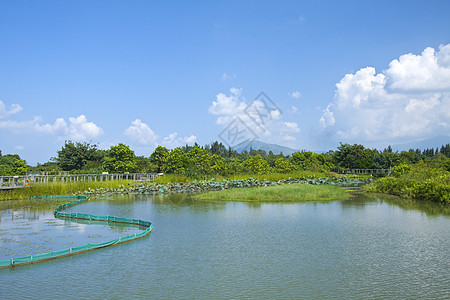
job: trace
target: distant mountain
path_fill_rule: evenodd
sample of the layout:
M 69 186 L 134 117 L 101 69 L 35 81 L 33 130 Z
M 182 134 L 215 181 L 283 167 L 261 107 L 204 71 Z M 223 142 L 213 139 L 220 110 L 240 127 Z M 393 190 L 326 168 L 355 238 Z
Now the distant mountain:
M 268 155 L 269 151 L 271 151 L 275 154 L 280 154 L 281 152 L 285 155 L 291 155 L 294 153 L 300 151 L 298 150 L 287 147 L 275 144 L 272 144 L 259 141 L 253 141 L 251 142 L 244 142 L 239 144 L 232 147 L 231 148 L 239 153 L 243 151 L 243 150 L 250 151 L 250 149 L 259 150 L 264 150 Z
M 433 148 L 439 148 L 443 145 L 450 144 L 450 136 L 437 136 L 427 139 L 403 144 L 391 145 L 393 151 L 403 151 L 403 150 L 407 151 L 410 149 L 421 149 L 421 150 Z

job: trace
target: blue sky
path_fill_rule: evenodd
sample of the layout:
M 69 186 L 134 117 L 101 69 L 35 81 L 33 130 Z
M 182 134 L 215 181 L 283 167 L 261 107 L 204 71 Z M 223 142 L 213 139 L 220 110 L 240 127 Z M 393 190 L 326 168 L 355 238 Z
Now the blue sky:
M 321 151 L 335 148 L 340 142 L 361 143 L 369 147 L 383 148 L 390 144 L 404 143 L 450 133 L 450 1 L 190 1 L 18 1 L 0 0 L 0 148 L 3 153 L 17 153 L 31 164 L 47 162 L 69 140 L 96 143 L 105 149 L 120 142 L 126 143 L 139 155 L 149 156 L 157 144 L 171 147 L 196 142 L 202 145 L 218 140 L 233 145 L 228 132 L 238 121 L 254 138 L 295 148 Z M 255 99 L 262 91 L 270 99 Z M 255 110 L 262 123 L 254 120 Z

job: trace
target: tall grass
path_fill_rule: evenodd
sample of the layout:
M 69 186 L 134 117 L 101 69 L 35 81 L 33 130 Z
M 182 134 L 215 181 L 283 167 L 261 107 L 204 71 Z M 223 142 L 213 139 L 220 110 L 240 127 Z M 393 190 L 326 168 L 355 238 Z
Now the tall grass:
M 308 178 L 323 178 L 329 176 L 335 176 L 338 174 L 335 174 L 311 171 L 294 171 L 296 172 L 284 173 L 276 173 L 260 175 L 261 174 L 241 174 L 225 176 L 219 175 L 200 175 L 196 177 L 190 177 L 183 175 L 170 174 L 166 174 L 155 179 L 156 183 L 182 182 L 190 182 L 196 180 L 209 180 L 214 179 L 215 181 L 232 180 L 242 180 L 252 178 L 260 180 L 264 180 L 277 181 L 282 179 L 307 177 Z
M 106 187 L 115 188 L 133 183 L 133 181 L 127 180 L 113 180 L 109 181 L 104 181 L 100 182 L 96 181 L 61 182 L 43 183 L 32 183 L 30 186 L 18 189 L 8 190 L 0 190 L 0 200 L 24 200 L 29 199 L 33 196 L 52 195 L 69 195 L 84 191 L 89 189 L 102 188 Z
M 290 185 L 286 185 L 262 187 L 257 187 L 233 189 L 203 193 L 194 197 L 198 199 L 218 200 L 233 201 L 257 201 L 280 202 L 307 201 L 326 201 L 343 199 L 349 197 L 349 191 L 336 186 L 326 185 L 291 184 Z

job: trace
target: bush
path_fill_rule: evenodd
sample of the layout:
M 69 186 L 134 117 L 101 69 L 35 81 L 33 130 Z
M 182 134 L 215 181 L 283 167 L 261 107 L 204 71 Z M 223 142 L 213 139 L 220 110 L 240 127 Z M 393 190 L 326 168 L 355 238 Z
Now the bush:
M 407 164 L 403 164 L 396 166 L 392 168 L 392 176 L 397 177 L 397 178 L 409 173 L 411 170 L 411 166 Z
M 412 198 L 422 200 L 431 201 L 447 205 L 450 205 L 450 172 L 443 168 L 428 165 L 423 162 L 420 162 L 415 165 L 410 166 L 405 164 L 394 167 L 390 176 L 379 179 L 365 188 L 366 191 L 373 192 L 380 192 L 400 196 L 406 198 Z

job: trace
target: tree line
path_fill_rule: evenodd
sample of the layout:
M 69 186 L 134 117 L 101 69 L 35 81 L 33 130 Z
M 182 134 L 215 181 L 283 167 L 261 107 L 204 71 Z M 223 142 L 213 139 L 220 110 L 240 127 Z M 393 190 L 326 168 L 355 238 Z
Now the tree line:
M 53 174 L 63 171 L 74 173 L 96 174 L 104 172 L 114 173 L 135 172 L 141 173 L 158 172 L 183 175 L 195 178 L 205 176 L 223 175 L 285 173 L 307 170 L 316 171 L 328 171 L 338 168 L 363 169 L 384 169 L 406 164 L 413 164 L 423 161 L 432 164 L 438 165 L 450 170 L 450 143 L 435 149 L 412 149 L 408 151 L 394 152 L 390 146 L 384 150 L 370 149 L 358 144 L 340 144 L 336 150 L 331 150 L 326 153 L 317 153 L 309 151 L 300 151 L 291 155 L 275 154 L 271 151 L 254 150 L 238 152 L 216 141 L 201 147 L 196 142 L 193 146 L 187 145 L 171 149 L 159 145 L 149 156 L 137 156 L 129 146 L 122 143 L 112 146 L 107 150 L 99 149 L 97 144 L 66 141 L 55 157 L 51 158 L 49 162 L 35 166 L 28 166 L 25 160 L 21 159 L 18 154 L 12 154 L 2 155 L 0 150 L 0 176 L 13 175 L 23 175 L 30 172 L 45 172 Z

